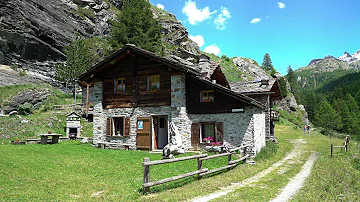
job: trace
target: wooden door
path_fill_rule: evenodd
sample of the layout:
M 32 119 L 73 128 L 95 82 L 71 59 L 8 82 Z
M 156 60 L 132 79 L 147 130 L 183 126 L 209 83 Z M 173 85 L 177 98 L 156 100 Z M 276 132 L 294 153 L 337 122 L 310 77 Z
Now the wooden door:
M 151 117 L 141 117 L 137 118 L 137 141 L 136 139 L 137 148 L 143 150 L 151 150 Z

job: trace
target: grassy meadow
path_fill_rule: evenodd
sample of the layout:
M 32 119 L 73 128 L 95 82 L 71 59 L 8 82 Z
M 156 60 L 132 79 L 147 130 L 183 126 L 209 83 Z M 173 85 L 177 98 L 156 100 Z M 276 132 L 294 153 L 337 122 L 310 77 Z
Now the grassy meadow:
M 32 115 L 8 117 L 0 117 L 0 201 L 151 201 L 183 201 L 212 193 L 232 184 L 247 179 L 262 171 L 281 159 L 294 148 L 295 139 L 302 139 L 304 143 L 299 148 L 303 151 L 293 160 L 285 163 L 258 181 L 252 186 L 246 186 L 238 189 L 224 197 L 213 201 L 268 201 L 277 196 L 286 185 L 299 171 L 311 153 L 316 152 L 318 156 L 311 173 L 304 186 L 293 199 L 293 201 L 357 201 L 360 195 L 360 143 L 351 139 L 350 152 L 346 153 L 338 148 L 334 148 L 334 156 L 330 157 L 330 144 L 342 145 L 343 139 L 324 137 L 315 128 L 311 134 L 304 134 L 301 128 L 284 119 L 276 123 L 275 132 L 279 144 L 269 143 L 267 147 L 261 151 L 255 159 L 256 165 L 241 164 L 228 172 L 222 172 L 197 180 L 194 176 L 165 184 L 152 187 L 149 193 L 142 195 L 143 172 L 142 162 L 145 157 L 155 160 L 161 159 L 161 155 L 142 151 L 109 150 L 97 149 L 88 144 L 83 144 L 78 141 L 64 141 L 54 145 L 40 145 L 36 144 L 22 145 L 11 145 L 9 141 L 18 139 L 37 138 L 39 133 L 45 133 L 50 130 L 55 133 L 64 133 L 65 121 L 65 115 L 53 115 L 52 110 L 54 104 L 67 104 L 72 102 L 71 96 L 52 89 L 53 95 L 38 109 Z M 176 163 L 151 166 L 149 178 L 153 181 L 197 170 L 197 160 L 191 160 Z M 2 104 L 8 102 L 12 95 L 29 88 L 39 88 L 39 86 L 17 86 L 11 90 L 0 87 L 0 100 Z M 224 157 L 203 162 L 203 168 L 213 169 L 225 165 L 228 157 Z M 91 136 L 92 127 L 91 123 L 83 122 L 83 136 Z M 23 119 L 29 120 L 28 124 L 20 124 Z M 186 153 L 190 155 L 195 153 Z
M 39 138 L 38 134 L 48 133 L 48 131 L 59 134 L 65 134 L 66 118 L 66 114 L 53 114 L 54 105 L 67 104 L 73 104 L 73 99 L 72 95 L 61 92 L 50 86 L 35 84 L 29 84 L 27 85 L 16 85 L 0 87 L 0 107 L 3 108 L 11 102 L 12 97 L 24 91 L 35 89 L 43 89 L 45 88 L 50 90 L 51 94 L 40 106 L 33 110 L 32 114 L 6 117 L 0 117 L 0 144 L 7 144 L 11 141 L 21 140 L 25 140 L 29 138 Z M 81 120 L 82 130 L 82 136 L 92 137 L 92 124 L 83 119 Z

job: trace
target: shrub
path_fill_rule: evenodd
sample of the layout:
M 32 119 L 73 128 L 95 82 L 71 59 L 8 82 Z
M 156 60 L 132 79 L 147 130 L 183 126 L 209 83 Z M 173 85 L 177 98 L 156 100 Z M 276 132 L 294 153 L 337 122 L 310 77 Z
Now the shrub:
M 19 106 L 18 109 L 19 114 L 24 115 L 32 114 L 33 110 L 33 105 L 27 102 L 24 104 Z
M 266 143 L 266 147 L 262 148 L 261 150 L 256 156 L 254 160 L 259 160 L 268 159 L 276 154 L 278 146 L 277 144 L 271 141 L 269 141 Z

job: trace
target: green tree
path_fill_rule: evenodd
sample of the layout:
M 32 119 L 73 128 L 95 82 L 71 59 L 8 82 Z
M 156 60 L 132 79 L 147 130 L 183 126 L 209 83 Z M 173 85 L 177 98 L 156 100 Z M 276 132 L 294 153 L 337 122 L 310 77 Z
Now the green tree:
M 116 15 L 116 20 L 112 21 L 113 26 L 110 31 L 109 41 L 112 46 L 117 49 L 123 47 L 125 44 L 130 43 L 135 45 L 141 48 L 151 51 L 155 53 L 162 54 L 164 48 L 162 44 L 161 37 L 161 25 L 153 18 L 153 14 L 151 10 L 151 4 L 146 0 L 124 0 L 122 9 L 121 13 Z
M 317 106 L 315 110 L 315 116 L 314 120 L 316 125 L 324 128 L 325 134 L 330 136 L 330 131 L 335 130 L 339 130 L 337 129 L 341 128 L 341 120 L 340 118 L 334 109 L 329 102 L 325 99 L 323 99 Z
M 360 109 L 356 101 L 351 95 L 352 94 L 347 93 L 345 96 L 344 101 L 348 107 L 350 116 L 349 123 L 347 130 L 348 133 L 353 134 L 357 134 L 360 130 L 360 123 L 359 125 L 360 117 Z
M 277 72 L 276 71 L 273 66 L 272 63 L 272 61 L 269 54 L 267 52 L 264 56 L 262 63 L 262 64 L 261 68 L 268 72 L 271 76 L 275 76 L 273 75 Z
M 295 74 L 291 66 L 289 65 L 287 69 L 287 71 L 288 73 L 286 77 L 290 86 L 291 90 L 290 90 L 293 95 L 294 95 L 298 102 L 299 100 L 300 102 L 300 96 L 298 94 L 298 88 L 299 88 L 297 83 Z
M 75 95 L 75 87 L 77 78 L 83 73 L 89 69 L 91 62 L 91 54 L 89 49 L 86 44 L 85 39 L 78 35 L 76 35 L 76 37 L 75 41 L 71 41 L 69 45 L 65 47 L 65 52 L 67 60 L 65 64 L 61 64 L 57 65 L 56 70 L 56 75 L 59 80 L 64 82 L 72 87 L 74 95 Z
M 282 77 L 279 79 L 280 91 L 281 93 L 284 98 L 287 96 L 287 88 L 286 81 L 284 77 Z

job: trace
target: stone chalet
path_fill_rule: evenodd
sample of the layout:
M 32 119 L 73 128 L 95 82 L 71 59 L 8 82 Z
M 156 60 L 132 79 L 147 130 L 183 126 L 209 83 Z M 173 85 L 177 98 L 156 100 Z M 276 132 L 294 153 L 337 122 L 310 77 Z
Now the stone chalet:
M 211 137 L 214 142 L 226 143 L 235 146 L 239 146 L 246 143 L 251 145 L 250 152 L 256 154 L 265 144 L 266 136 L 271 137 L 267 133 L 270 129 L 269 108 L 273 94 L 278 96 L 277 87 L 273 84 L 278 82 L 272 80 L 265 85 L 271 90 L 265 93 L 245 95 L 245 91 L 234 91 L 228 82 L 219 65 L 210 62 L 208 57 L 204 55 L 200 56 L 199 63 L 195 65 L 175 57 L 164 58 L 153 53 L 128 44 L 103 61 L 98 64 L 92 69 L 80 76 L 79 81 L 83 88 L 83 102 L 87 109 L 91 106 L 92 111 L 87 110 L 94 121 L 93 132 L 94 144 L 105 143 L 108 148 L 131 149 L 159 150 L 169 143 L 173 143 L 174 138 L 171 134 L 174 128 L 180 138 L 180 144 L 186 148 L 196 150 L 208 144 L 202 138 Z

